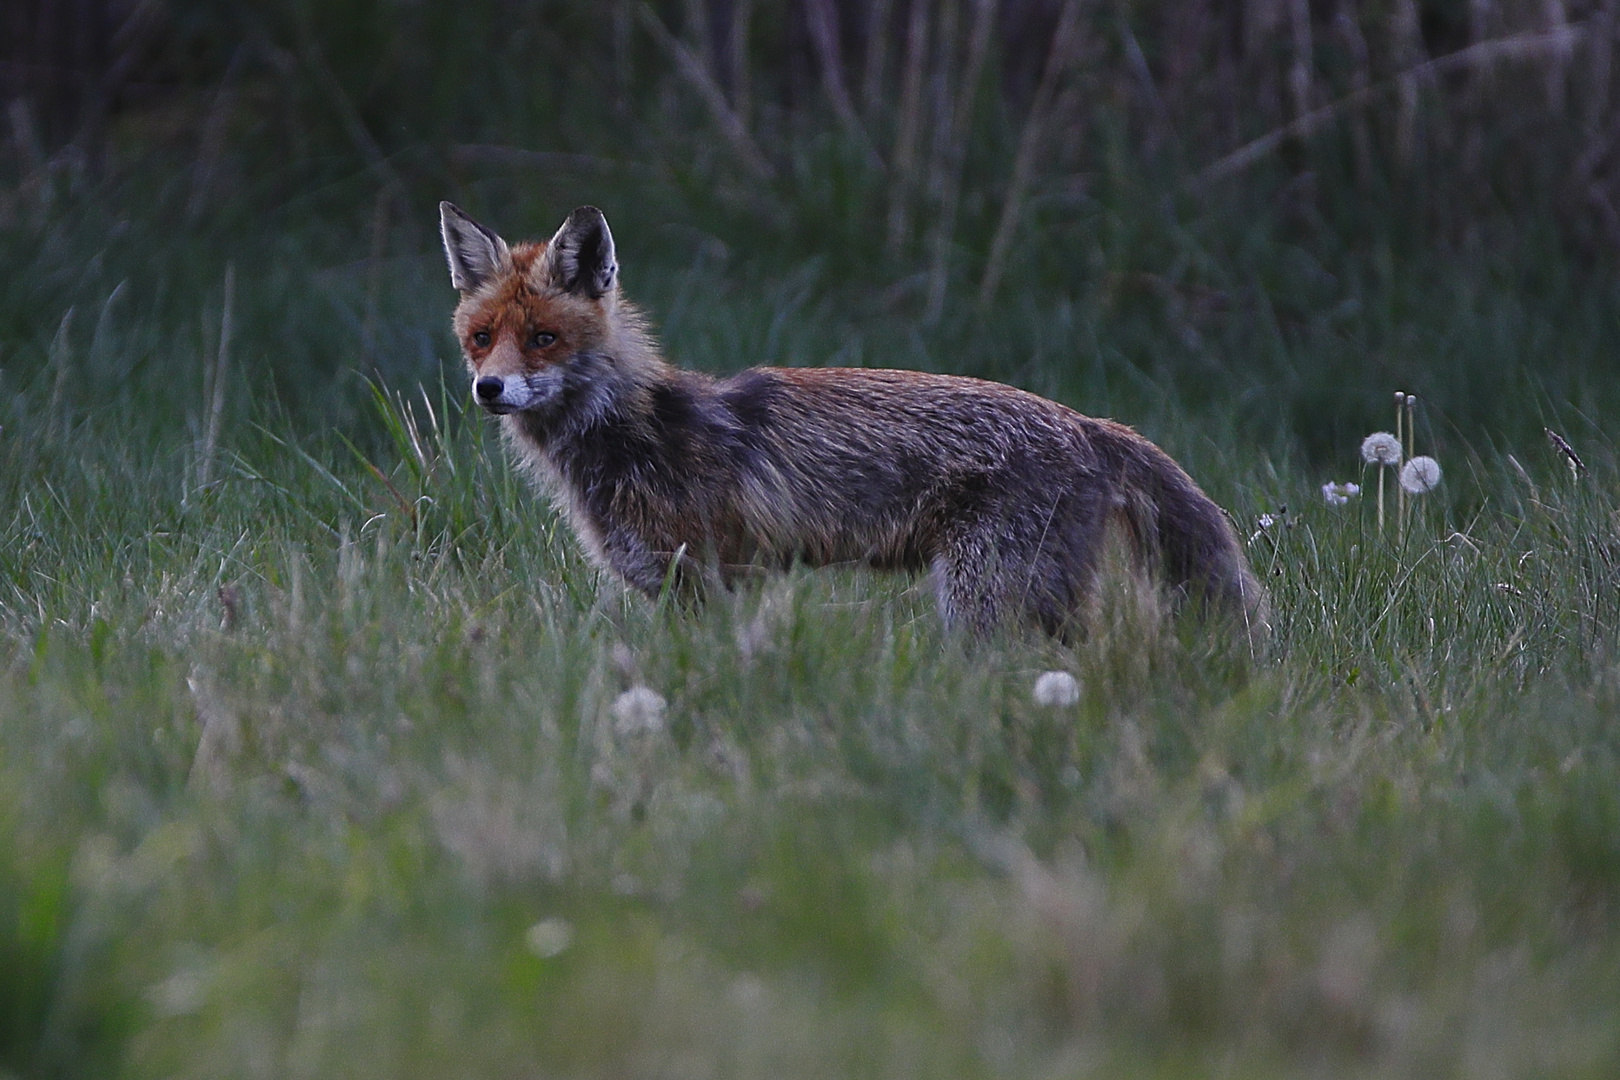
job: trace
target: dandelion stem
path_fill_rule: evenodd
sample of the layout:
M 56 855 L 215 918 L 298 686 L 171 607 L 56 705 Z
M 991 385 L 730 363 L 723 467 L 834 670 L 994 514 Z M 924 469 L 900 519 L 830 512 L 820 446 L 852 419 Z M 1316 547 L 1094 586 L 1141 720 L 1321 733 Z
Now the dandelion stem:
M 1415 410 L 1416 395 L 1406 394 L 1405 399 L 1405 410 L 1406 414 L 1405 435 L 1406 460 L 1410 461 L 1414 454 Z M 1408 511 L 1405 505 L 1410 501 L 1405 498 L 1405 485 L 1399 485 L 1403 493 L 1403 508 L 1401 522 L 1402 540 L 1406 528 Z
M 1403 434 L 1404 406 L 1407 394 L 1398 390 L 1395 394 L 1396 413 L 1395 434 L 1397 447 L 1404 447 Z M 1404 488 L 1397 483 L 1396 488 L 1397 504 L 1398 538 L 1404 540 L 1404 535 L 1406 510 L 1405 509 L 1406 502 Z M 1398 468 L 1401 462 L 1397 461 L 1394 467 Z
M 1385 524 L 1384 497 L 1384 479 L 1386 468 L 1382 465 L 1376 466 L 1378 475 L 1378 525 L 1380 537 L 1384 536 Z

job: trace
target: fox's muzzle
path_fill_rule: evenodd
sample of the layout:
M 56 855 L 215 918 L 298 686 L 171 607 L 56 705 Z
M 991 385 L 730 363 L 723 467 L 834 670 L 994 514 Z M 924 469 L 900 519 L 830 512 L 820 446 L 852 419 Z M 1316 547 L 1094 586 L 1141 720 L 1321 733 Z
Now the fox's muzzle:
M 478 403 L 488 411 L 497 414 L 504 414 L 515 411 L 519 406 L 503 397 L 511 397 L 507 392 L 506 380 L 495 376 L 482 376 L 475 380 L 473 388 L 474 396 Z
M 561 390 L 562 376 L 559 370 L 554 368 L 529 374 L 475 375 L 473 383 L 473 395 L 478 404 L 491 413 L 501 415 L 544 407 L 556 398 Z

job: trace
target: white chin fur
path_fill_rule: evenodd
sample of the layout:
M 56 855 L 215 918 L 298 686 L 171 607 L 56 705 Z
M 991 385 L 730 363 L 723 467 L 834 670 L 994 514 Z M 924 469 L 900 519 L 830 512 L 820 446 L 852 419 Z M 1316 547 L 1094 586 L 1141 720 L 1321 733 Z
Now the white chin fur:
M 520 379 L 512 378 L 507 379 L 501 395 L 492 401 L 480 401 L 481 405 L 491 413 L 502 415 L 528 410 L 543 406 L 555 398 L 562 389 L 562 376 L 559 370 L 553 368 Z

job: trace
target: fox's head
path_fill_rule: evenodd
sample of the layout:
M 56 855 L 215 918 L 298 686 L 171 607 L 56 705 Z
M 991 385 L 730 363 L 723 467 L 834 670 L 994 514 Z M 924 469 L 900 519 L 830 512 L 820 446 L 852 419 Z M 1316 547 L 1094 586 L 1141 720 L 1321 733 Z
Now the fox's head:
M 614 243 L 603 213 L 590 205 L 574 210 L 549 242 L 510 245 L 449 202 L 441 202 L 441 229 L 453 284 L 462 294 L 453 322 L 473 380 L 474 399 L 489 412 L 503 414 L 563 407 L 571 388 L 583 388 L 597 381 L 612 349 L 618 288 Z M 626 311 L 620 321 L 635 326 L 634 313 Z

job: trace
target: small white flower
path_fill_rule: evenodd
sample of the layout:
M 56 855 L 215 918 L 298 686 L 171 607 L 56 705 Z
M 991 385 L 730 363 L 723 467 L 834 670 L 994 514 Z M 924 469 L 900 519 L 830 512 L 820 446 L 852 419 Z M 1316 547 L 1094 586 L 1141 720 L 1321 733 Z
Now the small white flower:
M 541 958 L 548 959 L 559 955 L 570 947 L 574 939 L 574 931 L 570 923 L 562 918 L 553 916 L 540 920 L 528 928 L 524 936 L 525 945 L 531 953 Z
M 1401 445 L 1393 434 L 1386 432 L 1375 432 L 1364 439 L 1361 445 L 1361 455 L 1366 462 L 1383 466 L 1392 466 L 1400 463 L 1402 455 Z
M 639 684 L 619 694 L 610 707 L 610 711 L 615 721 L 615 730 L 622 735 L 630 735 L 644 732 L 655 733 L 663 730 L 667 704 L 663 696 L 648 687 Z
M 1036 704 L 1047 707 L 1065 707 L 1075 705 L 1080 700 L 1080 687 L 1076 679 L 1065 671 L 1048 671 L 1038 676 L 1033 689 L 1033 698 Z
M 1344 505 L 1353 497 L 1360 493 L 1360 486 L 1353 483 L 1341 483 L 1331 482 L 1322 485 L 1321 490 L 1325 501 L 1330 505 Z
M 1262 513 L 1257 521 L 1259 529 L 1263 531 L 1272 528 L 1276 523 L 1276 519 L 1271 513 Z
M 1437 461 L 1429 456 L 1415 456 L 1407 462 L 1400 471 L 1399 480 L 1403 489 L 1413 495 L 1426 493 L 1436 487 L 1442 479 L 1442 471 Z

